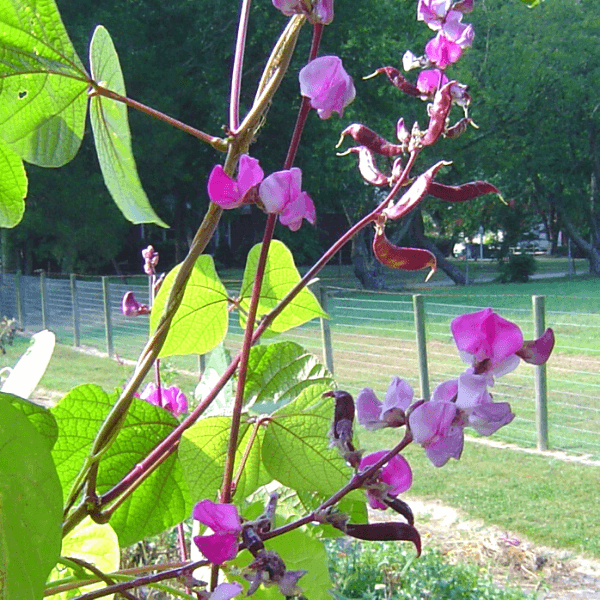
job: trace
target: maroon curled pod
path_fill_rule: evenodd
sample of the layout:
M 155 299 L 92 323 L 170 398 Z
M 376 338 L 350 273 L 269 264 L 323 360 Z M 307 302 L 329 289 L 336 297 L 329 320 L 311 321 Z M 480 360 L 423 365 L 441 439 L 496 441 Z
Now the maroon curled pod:
M 383 523 L 357 524 L 347 524 L 345 530 L 346 534 L 357 539 L 372 541 L 409 541 L 413 543 L 417 551 L 417 556 L 421 555 L 421 541 L 419 533 L 415 527 L 407 523 L 395 522 L 385 522 Z
M 455 139 L 459 137 L 466 132 L 469 124 L 477 128 L 477 127 L 470 118 L 466 117 L 461 119 L 454 125 L 443 132 L 443 136 L 448 138 Z
M 477 197 L 491 193 L 495 193 L 501 196 L 500 192 L 496 187 L 489 183 L 484 181 L 477 181 L 471 182 L 457 186 L 451 186 L 442 184 L 432 181 L 429 185 L 427 193 L 436 198 L 449 202 L 457 203 L 471 200 Z
M 388 219 L 394 220 L 403 217 L 421 202 L 426 195 L 433 182 L 433 178 L 442 167 L 450 165 L 452 162 L 444 161 L 440 161 L 418 176 L 397 203 L 387 208 L 383 212 Z
M 380 73 L 384 73 L 392 84 L 403 92 L 414 97 L 422 97 L 422 92 L 402 75 L 398 69 L 389 66 L 377 69 L 372 75 L 366 78 L 372 77 Z
M 343 140 L 344 136 L 348 135 L 354 139 L 360 146 L 364 146 L 374 153 L 386 156 L 396 156 L 405 152 L 405 145 L 392 144 L 384 138 L 366 126 L 361 124 L 356 123 L 349 126 L 342 131 L 340 139 L 337 146 L 339 147 Z
M 358 162 L 359 171 L 364 180 L 373 185 L 379 187 L 389 185 L 389 177 L 378 169 L 373 153 L 367 148 L 363 146 L 359 146 L 357 147 L 349 148 L 347 152 L 338 155 L 341 156 L 350 153 L 358 154 L 359 164 Z
M 396 246 L 390 242 L 385 235 L 383 226 L 377 223 L 373 244 L 373 251 L 375 256 L 380 263 L 390 268 L 408 271 L 412 271 L 424 269 L 429 267 L 431 270 L 426 279 L 427 282 L 435 272 L 437 267 L 436 258 L 432 253 L 425 249 L 400 247 Z
M 446 125 L 446 121 L 452 105 L 452 100 L 451 87 L 457 83 L 455 79 L 447 83 L 436 92 L 430 112 L 430 119 L 427 131 L 420 141 L 423 146 L 431 145 L 436 142 L 444 130 Z

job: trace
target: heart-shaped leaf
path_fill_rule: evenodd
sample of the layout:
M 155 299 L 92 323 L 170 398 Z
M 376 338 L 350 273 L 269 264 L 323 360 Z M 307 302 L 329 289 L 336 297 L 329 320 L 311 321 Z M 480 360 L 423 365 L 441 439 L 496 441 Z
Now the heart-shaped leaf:
M 1 0 L 0 5 L 1 23 L 0 50 L 2 57 L 0 64 L 0 80 L 2 84 L 2 99 L 0 103 L 0 136 L 12 150 L 25 161 L 44 167 L 59 167 L 73 159 L 79 149 L 84 132 L 89 78 L 72 45 L 62 22 L 54 0 Z
M 90 108 L 90 116 L 98 158 L 105 183 L 113 199 L 125 217 L 133 223 L 154 223 L 164 227 L 168 227 L 154 212 L 140 182 L 131 145 L 131 136 L 128 121 L 126 104 L 98 95 L 91 97 Z M 104 27 L 98 26 L 93 35 L 90 47 L 90 66 L 93 79 L 104 87 L 122 96 L 126 94 L 124 80 L 116 50 L 108 32 Z

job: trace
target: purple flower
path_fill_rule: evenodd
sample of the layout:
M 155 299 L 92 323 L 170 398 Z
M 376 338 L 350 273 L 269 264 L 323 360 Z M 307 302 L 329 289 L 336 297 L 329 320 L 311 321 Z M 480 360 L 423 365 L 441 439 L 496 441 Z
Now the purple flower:
M 462 453 L 464 442 L 463 427 L 457 406 L 454 402 L 445 400 L 433 400 L 425 402 L 416 408 L 409 416 L 409 423 L 413 436 L 414 441 L 422 445 L 430 461 L 437 467 L 443 466 L 452 457 L 458 460 Z
M 461 46 L 447 38 L 446 36 L 439 32 L 438 35 L 427 43 L 425 50 L 428 59 L 440 69 L 444 69 L 449 65 L 458 61 L 462 53 L 462 49 Z
M 143 314 L 149 314 L 150 312 L 148 305 L 142 304 L 137 301 L 132 291 L 127 291 L 122 300 L 122 312 L 124 316 L 137 316 Z
M 314 205 L 309 195 L 301 191 L 302 173 L 299 168 L 294 167 L 289 170 L 275 172 L 264 179 L 259 188 L 259 196 L 267 213 L 279 213 L 281 223 L 294 231 L 299 230 L 303 217 L 313 225 L 316 221 L 316 214 Z
M 193 518 L 199 521 L 213 531 L 212 535 L 196 536 L 192 539 L 200 551 L 211 563 L 220 564 L 236 557 L 238 550 L 238 537 L 241 532 L 241 521 L 236 507 L 231 504 L 218 504 L 206 499 L 194 505 Z
M 385 510 L 388 506 L 381 501 L 382 494 L 386 494 L 394 498 L 399 494 L 409 489 L 412 483 L 412 471 L 406 459 L 400 455 L 396 455 L 381 469 L 380 481 L 385 484 L 385 490 L 376 484 L 371 487 L 367 487 L 366 492 L 369 505 L 373 508 L 378 509 Z M 359 470 L 362 471 L 373 465 L 383 457 L 388 452 L 384 450 L 367 455 L 360 461 Z
M 310 99 L 311 107 L 316 109 L 320 118 L 325 119 L 329 118 L 333 112 L 337 112 L 342 118 L 344 109 L 355 99 L 355 88 L 351 78 L 343 68 L 341 59 L 335 56 L 324 56 L 315 59 L 309 63 L 301 70 L 299 75 L 301 94 Z
M 175 417 L 188 411 L 188 406 L 186 397 L 182 391 L 176 386 L 171 386 L 167 388 L 163 387 L 159 390 L 154 383 L 149 383 L 140 396 L 140 398 L 154 405 L 165 409 L 172 413 Z
M 232 179 L 223 169 L 221 165 L 216 165 L 213 169 L 209 177 L 208 184 L 208 194 L 211 201 L 217 204 L 224 209 L 232 209 L 237 208 L 243 204 L 246 199 L 246 195 L 255 186 L 263 180 L 264 174 L 258 160 L 244 154 L 240 156 L 237 180 Z
M 295 14 L 302 14 L 306 15 L 311 23 L 316 24 L 318 23 L 327 25 L 331 23 L 334 17 L 333 0 L 312 0 L 312 3 L 305 0 L 272 0 L 273 5 L 282 12 L 285 16 L 291 16 Z
M 208 600 L 230 600 L 234 597 L 242 592 L 243 590 L 242 586 L 238 582 L 228 583 L 225 582 L 218 585 L 210 595 Z
M 405 413 L 412 401 L 414 392 L 409 383 L 399 377 L 395 377 L 389 386 L 383 403 L 378 400 L 372 388 L 365 388 L 358 393 L 356 400 L 356 409 L 359 423 L 369 430 L 373 430 L 385 427 L 399 427 L 405 423 Z
M 492 376 L 501 376 L 514 370 L 519 365 L 519 358 L 516 354 L 522 347 L 524 342 L 522 332 L 517 325 L 501 317 L 490 308 L 484 310 L 459 316 L 451 322 L 451 330 L 463 361 L 473 366 L 477 374 L 488 373 Z
M 448 78 L 442 71 L 435 69 L 428 69 L 430 70 L 425 70 L 420 73 L 417 80 L 416 85 L 419 90 L 423 95 L 428 96 L 432 95 L 439 89 L 448 82 Z
M 150 245 L 141 252 L 144 259 L 144 272 L 148 275 L 156 275 L 156 267 L 158 263 L 159 259 L 159 254 L 154 249 L 152 245 Z
M 452 7 L 452 0 L 420 0 L 417 9 L 417 20 L 423 21 L 433 30 L 443 35 L 449 40 L 457 44 L 462 48 L 471 47 L 474 34 L 473 27 L 469 24 L 462 24 L 462 18 L 463 14 L 473 9 L 473 2 L 460 3 Z
M 409 424 L 415 441 L 423 446 L 430 461 L 436 466 L 441 467 L 451 458 L 460 459 L 464 443 L 463 427 L 471 426 L 481 435 L 488 436 L 513 420 L 514 416 L 508 403 L 495 403 L 487 389 L 489 378 L 485 375 L 477 375 L 473 373 L 473 368 L 469 368 L 456 379 L 446 381 L 436 387 L 431 396 L 431 400 L 420 405 L 409 415 Z

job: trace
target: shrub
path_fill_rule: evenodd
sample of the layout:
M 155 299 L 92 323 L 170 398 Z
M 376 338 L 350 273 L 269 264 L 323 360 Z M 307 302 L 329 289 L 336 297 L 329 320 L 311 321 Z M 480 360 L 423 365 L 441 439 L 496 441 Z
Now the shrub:
M 339 600 L 359 599 L 364 600 L 411 600 L 416 599 L 457 600 L 522 600 L 528 596 L 518 588 L 508 589 L 498 588 L 489 577 L 482 575 L 476 565 L 468 564 L 453 565 L 447 562 L 441 553 L 435 550 L 426 550 L 420 558 L 415 559 L 413 551 L 400 549 L 394 544 L 364 544 L 357 542 L 349 543 L 344 540 L 336 540 L 328 545 L 331 575 L 334 582 L 333 597 Z
M 507 283 L 520 282 L 524 283 L 528 281 L 530 276 L 537 270 L 537 264 L 533 256 L 524 254 L 518 255 L 511 255 L 508 260 L 500 263 L 500 274 L 496 280 L 502 283 Z

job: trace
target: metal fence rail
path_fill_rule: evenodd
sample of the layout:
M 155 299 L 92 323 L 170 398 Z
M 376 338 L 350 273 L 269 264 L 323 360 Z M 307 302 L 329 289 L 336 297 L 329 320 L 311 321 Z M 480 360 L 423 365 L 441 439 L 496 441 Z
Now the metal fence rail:
M 322 287 L 318 292 L 330 318 L 327 322 L 316 319 L 277 338 L 295 341 L 322 359 L 332 370 L 339 386 L 354 394 L 364 387 L 372 387 L 382 398 L 392 377 L 401 375 L 414 387 L 416 397 L 427 397 L 437 384 L 459 375 L 466 366 L 460 359 L 450 331 L 450 322 L 456 316 L 490 306 L 520 326 L 526 339 L 534 338 L 534 318 L 531 296 L 442 295 L 424 296 L 416 300 L 412 295 L 365 292 Z M 557 344 L 547 367 L 547 391 L 536 390 L 535 379 L 540 376 L 540 368 L 522 363 L 517 370 L 498 379 L 492 390 L 495 400 L 510 402 L 516 415 L 511 425 L 498 431 L 494 437 L 524 446 L 545 447 L 544 437 L 551 448 L 600 458 L 600 343 L 590 343 L 591 338 L 600 340 L 600 315 L 593 312 L 575 312 L 547 309 L 541 312 L 548 326 L 554 328 Z M 16 317 L 27 331 L 34 332 L 46 327 L 54 331 L 60 343 L 94 347 L 119 358 L 136 359 L 148 338 L 149 320 L 147 316 L 128 318 L 121 313 L 121 300 L 126 291 L 133 291 L 139 302 L 148 303 L 149 287 L 145 278 L 122 280 L 115 278 L 60 278 L 2 274 L 0 284 L 0 316 Z M 242 334 L 236 313 L 231 313 L 226 344 L 233 352 L 241 347 Z M 198 356 L 175 359 L 174 367 L 198 370 Z M 420 334 L 422 343 L 421 356 L 417 341 Z M 543 411 L 547 411 L 547 427 L 543 422 Z

